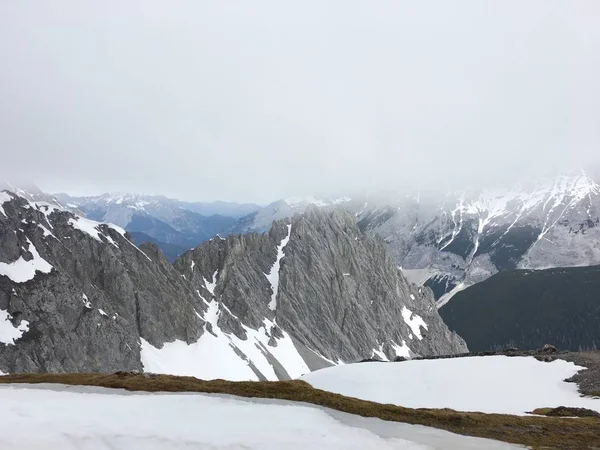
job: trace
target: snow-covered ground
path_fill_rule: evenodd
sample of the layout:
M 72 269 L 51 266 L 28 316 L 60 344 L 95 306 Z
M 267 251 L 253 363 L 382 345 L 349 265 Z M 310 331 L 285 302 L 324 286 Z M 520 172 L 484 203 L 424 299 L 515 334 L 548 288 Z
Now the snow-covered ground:
M 18 385 L 0 386 L 0 447 L 4 450 L 61 450 L 67 448 L 91 450 L 110 449 L 114 450 L 235 449 L 309 449 L 316 448 L 339 449 L 462 449 L 512 449 L 521 447 L 488 440 L 461 436 L 437 429 L 364 418 L 303 404 L 289 402 L 196 394 L 171 394 L 129 393 L 120 390 L 42 385 L 34 386 Z
M 600 399 L 580 397 L 575 383 L 563 382 L 583 368 L 560 359 L 549 363 L 541 362 L 532 357 L 486 356 L 431 360 L 416 360 L 397 363 L 362 363 L 331 367 L 305 375 L 301 378 L 317 388 L 361 399 L 413 408 L 449 408 L 461 411 L 473 411 L 522 415 L 537 408 L 562 406 L 587 408 L 600 412 Z

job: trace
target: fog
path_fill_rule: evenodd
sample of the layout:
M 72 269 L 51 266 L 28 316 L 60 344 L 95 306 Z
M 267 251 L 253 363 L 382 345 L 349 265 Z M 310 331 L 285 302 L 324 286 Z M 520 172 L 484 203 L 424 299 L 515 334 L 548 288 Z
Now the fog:
M 113 191 L 159 193 L 187 200 L 227 200 L 265 202 L 282 197 L 365 189 L 450 188 L 493 186 L 581 167 L 592 170 L 600 159 L 600 1 L 525 1 L 301 1 L 59 1 L 48 2 L 20 0 L 0 3 L 0 177 L 32 181 L 47 191 L 92 194 Z

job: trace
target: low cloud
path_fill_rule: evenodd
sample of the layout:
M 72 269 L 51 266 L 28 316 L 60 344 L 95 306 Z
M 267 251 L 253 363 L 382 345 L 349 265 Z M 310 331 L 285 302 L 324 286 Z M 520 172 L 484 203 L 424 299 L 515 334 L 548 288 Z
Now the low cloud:
M 284 196 L 366 189 L 441 188 L 496 185 L 581 167 L 594 167 L 599 160 L 600 124 L 600 4 L 595 1 L 518 1 L 402 2 L 309 1 L 293 5 L 272 1 L 246 2 L 83 2 L 74 0 L 53 2 L 4 2 L 0 7 L 0 176 L 32 180 L 47 190 L 87 194 L 118 190 L 164 194 L 190 200 L 218 199 L 265 202 Z

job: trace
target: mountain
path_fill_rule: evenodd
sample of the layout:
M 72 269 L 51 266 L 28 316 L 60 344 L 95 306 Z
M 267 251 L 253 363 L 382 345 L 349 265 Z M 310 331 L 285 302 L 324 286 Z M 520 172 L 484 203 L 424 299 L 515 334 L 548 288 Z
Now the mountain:
M 449 327 L 464 337 L 471 351 L 482 351 L 512 347 L 523 349 L 536 349 L 548 343 L 565 350 L 597 349 L 600 345 L 600 266 L 537 270 L 513 270 L 499 273 L 456 294 L 451 302 L 442 307 L 439 312 Z
M 217 280 L 211 290 L 231 314 L 249 326 L 255 328 L 273 320 L 303 345 L 331 361 L 351 361 L 373 356 L 386 359 L 413 354 L 438 354 L 453 353 L 464 346 L 459 336 L 451 335 L 439 317 L 430 291 L 408 283 L 398 270 L 395 263 L 389 256 L 381 239 L 364 236 L 357 228 L 355 218 L 342 210 L 325 211 L 313 206 L 293 218 L 291 224 L 281 221 L 275 223 L 268 234 L 250 234 L 210 240 L 177 260 L 175 266 L 199 290 Z
M 380 234 L 385 240 L 390 251 L 410 279 L 423 282 L 434 290 L 440 306 L 449 300 L 451 295 L 468 286 L 484 280 L 497 272 L 519 268 L 530 269 L 570 266 L 582 266 L 600 263 L 600 186 L 582 173 L 506 190 L 467 192 L 448 195 L 443 199 L 430 200 L 418 198 L 405 198 L 392 205 L 371 207 L 359 215 L 361 229 L 369 234 Z
M 352 215 L 341 211 L 327 212 L 314 208 L 288 221 L 277 221 L 268 233 L 215 237 L 183 255 L 172 266 L 156 246 L 149 243 L 136 247 L 131 241 L 131 236 L 118 226 L 96 222 L 52 203 L 32 201 L 9 191 L 0 192 L 0 372 L 106 372 L 118 370 L 169 373 L 209 379 L 287 379 L 327 365 L 377 356 L 382 359 L 465 352 L 465 342 L 445 326 L 437 312 L 431 292 L 408 283 L 386 252 L 382 240 L 362 235 Z
M 189 249 L 220 233 L 225 234 L 233 227 L 237 220 L 237 215 L 252 211 L 255 206 L 222 202 L 211 203 L 188 203 L 160 196 L 149 196 L 133 194 L 106 194 L 95 197 L 71 197 L 65 194 L 57 194 L 57 199 L 66 206 L 79 209 L 87 218 L 98 221 L 114 223 L 128 231 L 137 233 L 138 243 L 149 242 L 155 243 L 167 253 L 172 254 L 174 246 Z M 213 214 L 207 216 L 201 215 L 196 211 L 226 211 L 233 216 Z M 148 240 L 141 240 L 148 235 Z
M 439 195 L 384 193 L 329 199 L 314 198 L 281 200 L 239 220 L 235 227 L 236 232 L 262 231 L 267 229 L 271 221 L 305 211 L 310 205 L 327 210 L 344 208 L 356 216 L 360 230 L 371 236 L 380 235 L 384 240 L 389 252 L 411 281 L 431 288 L 440 306 L 446 303 L 456 292 L 484 280 L 498 272 L 515 269 L 539 269 L 600 264 L 600 186 L 584 173 L 578 172 L 554 178 L 520 184 L 508 189 L 461 191 Z
M 353 202 L 352 197 L 338 197 L 334 198 L 320 197 L 306 197 L 302 198 L 289 198 L 278 200 L 239 219 L 237 223 L 232 227 L 231 232 L 241 234 L 252 232 L 263 232 L 269 230 L 273 221 L 292 217 L 295 214 L 304 212 L 308 208 L 312 206 L 325 209 L 342 208 L 352 210 L 350 206 Z

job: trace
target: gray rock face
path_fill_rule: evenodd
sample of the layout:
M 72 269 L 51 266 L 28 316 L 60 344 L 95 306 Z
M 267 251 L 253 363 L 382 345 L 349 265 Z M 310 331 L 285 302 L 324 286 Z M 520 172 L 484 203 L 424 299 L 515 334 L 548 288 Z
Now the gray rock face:
M 141 370 L 140 336 L 156 346 L 177 339 L 193 343 L 201 336 L 203 323 L 194 313 L 206 308 L 191 288 L 159 253 L 144 252 L 131 244 L 121 231 L 104 224 L 94 228 L 93 223 L 48 204 L 30 202 L 23 198 L 4 193 L 13 199 L 1 204 L 4 214 L 0 213 L 0 261 L 14 274 L 0 277 L 0 309 L 8 312 L 13 320 L 0 322 L 0 329 L 6 330 L 24 320 L 28 329 L 12 346 L 0 340 L 0 369 L 4 372 Z M 49 273 L 33 272 L 27 275 L 27 265 L 42 261 L 51 266 Z M 20 256 L 25 262 L 20 269 L 14 263 Z M 90 232 L 81 231 L 77 226 Z
M 284 221 L 275 222 L 269 234 L 250 234 L 213 240 L 184 255 L 174 266 L 200 290 L 205 289 L 207 280 L 216 277 L 215 297 L 245 324 L 258 328 L 266 317 L 287 332 L 297 341 L 330 361 L 353 361 L 373 356 L 391 359 L 401 355 L 449 354 L 464 351 L 466 347 L 462 339 L 448 330 L 437 313 L 433 296 L 429 289 L 418 287 L 407 282 L 386 250 L 384 242 L 379 238 L 365 236 L 360 232 L 352 215 L 339 209 L 328 211 L 312 206 L 302 215 L 295 215 L 289 228 Z M 285 255 L 280 261 L 278 287 L 273 305 L 273 289 L 266 276 L 277 259 L 277 247 L 289 234 L 289 240 L 283 250 Z M 415 325 L 422 322 L 426 327 Z
M 8 192 L 0 192 L 0 373 L 138 370 L 191 375 L 205 378 L 254 379 L 288 379 L 341 360 L 348 362 L 374 356 L 390 359 L 398 355 L 432 355 L 467 351 L 464 341 L 447 329 L 436 312 L 431 291 L 409 284 L 397 269 L 380 239 L 367 237 L 358 230 L 354 216 L 341 211 L 327 212 L 313 208 L 289 221 L 276 221 L 268 233 L 216 238 L 185 254 L 171 266 L 157 247 L 149 243 L 137 248 L 121 228 L 88 220 L 51 202 L 33 200 Z

